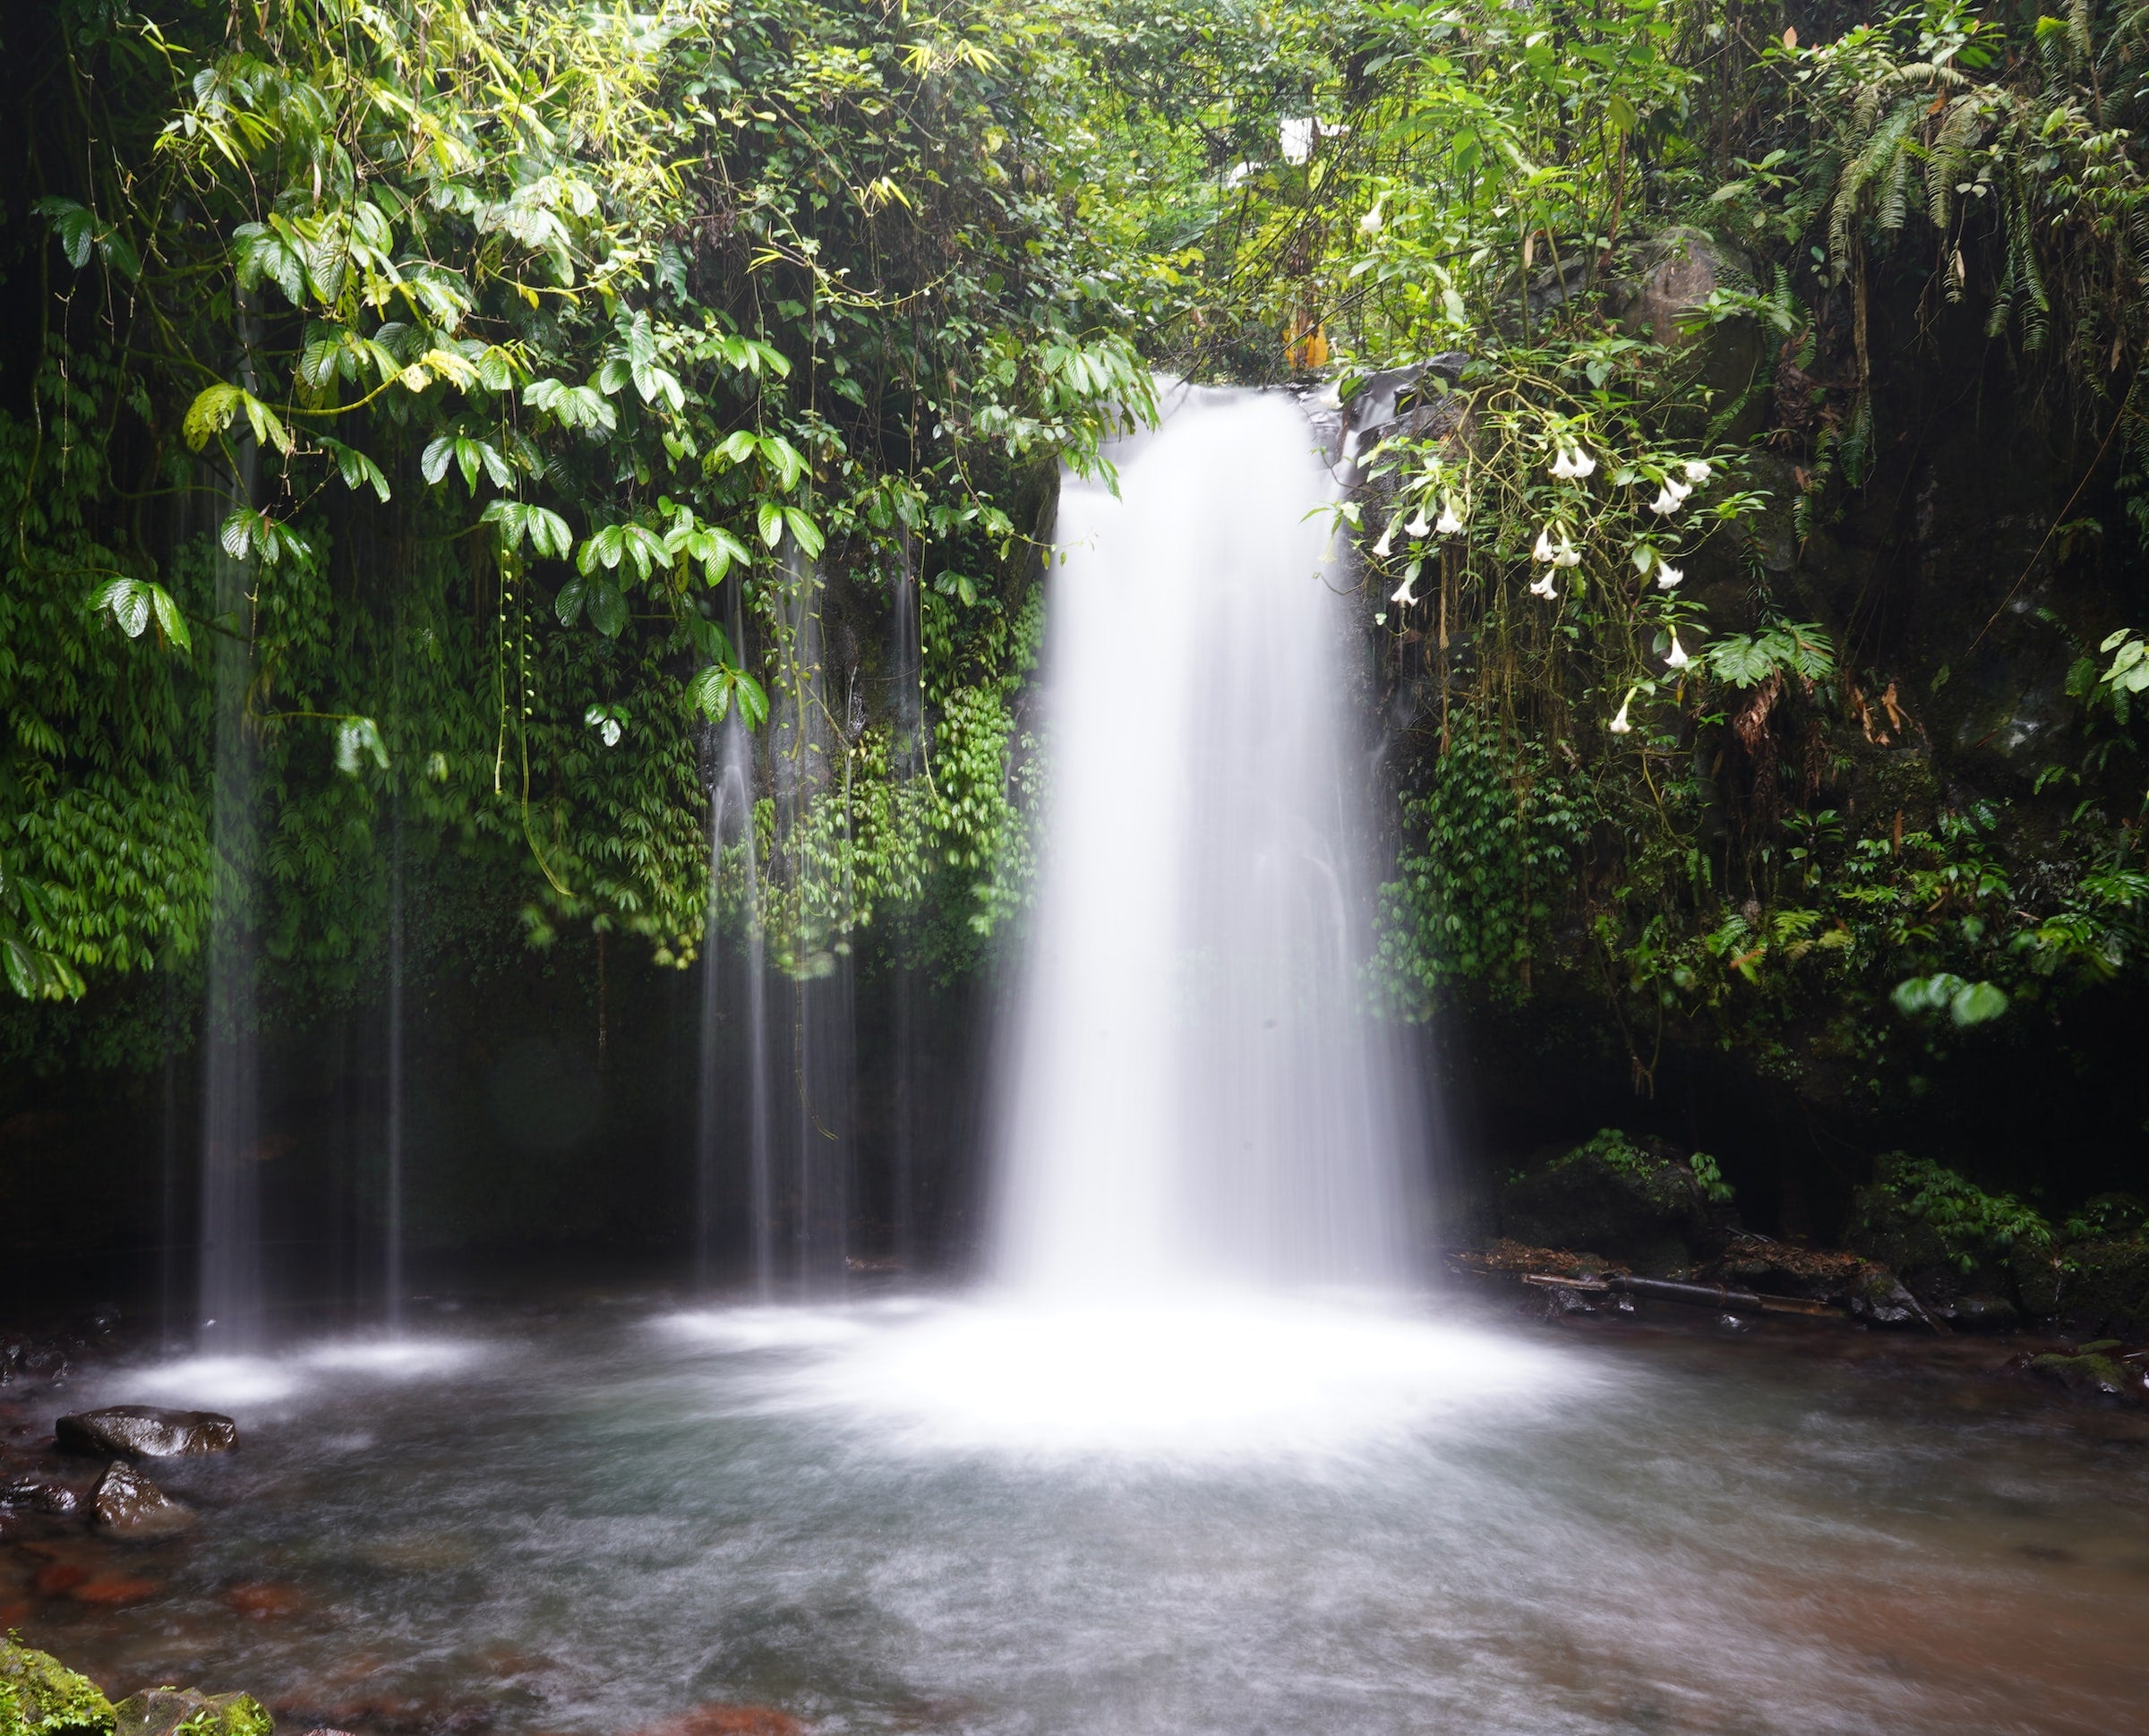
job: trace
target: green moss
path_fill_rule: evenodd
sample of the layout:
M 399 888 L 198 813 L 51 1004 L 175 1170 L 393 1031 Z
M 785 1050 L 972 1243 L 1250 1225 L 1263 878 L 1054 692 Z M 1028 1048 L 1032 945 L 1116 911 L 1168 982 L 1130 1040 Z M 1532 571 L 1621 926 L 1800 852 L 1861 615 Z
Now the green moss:
M 2048 1353 L 2033 1358 L 2027 1367 L 2033 1373 L 2077 1394 L 2121 1398 L 2139 1398 L 2142 1394 L 2142 1382 L 2125 1364 L 2109 1355 L 2086 1352 L 2071 1356 Z
M 107 1736 L 115 1730 L 116 1711 L 103 1692 L 86 1678 L 64 1667 L 47 1654 L 21 1646 L 12 1638 L 0 1641 L 0 1736 Z
M 267 1711 L 251 1696 L 242 1693 L 210 1695 L 194 1689 L 160 1688 L 135 1695 L 116 1707 L 116 1736 L 272 1736 L 273 1722 Z

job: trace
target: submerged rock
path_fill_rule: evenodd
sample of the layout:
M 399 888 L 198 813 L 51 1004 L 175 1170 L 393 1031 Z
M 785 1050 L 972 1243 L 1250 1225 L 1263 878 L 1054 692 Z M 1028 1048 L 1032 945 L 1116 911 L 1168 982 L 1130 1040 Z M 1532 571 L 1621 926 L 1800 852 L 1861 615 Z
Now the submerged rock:
M 134 1458 L 194 1456 L 235 1450 L 239 1441 L 234 1419 L 214 1413 L 122 1405 L 60 1417 L 55 1426 L 56 1441 L 63 1450 L 100 1456 Z
M 807 1736 L 807 1726 L 792 1715 L 768 1706 L 706 1704 L 637 1732 L 635 1736 Z
M 272 1736 L 272 1719 L 260 1703 L 245 1693 L 209 1694 L 198 1689 L 164 1687 L 134 1695 L 116 1706 L 116 1736 Z
M 94 1520 L 99 1528 L 120 1536 L 143 1541 L 171 1535 L 192 1526 L 196 1517 L 193 1509 L 171 1498 L 124 1462 L 114 1461 L 97 1485 L 93 1496 Z
M 0 1638 L 0 1736 L 109 1736 L 116 1725 L 116 1710 L 98 1687 L 44 1653 Z

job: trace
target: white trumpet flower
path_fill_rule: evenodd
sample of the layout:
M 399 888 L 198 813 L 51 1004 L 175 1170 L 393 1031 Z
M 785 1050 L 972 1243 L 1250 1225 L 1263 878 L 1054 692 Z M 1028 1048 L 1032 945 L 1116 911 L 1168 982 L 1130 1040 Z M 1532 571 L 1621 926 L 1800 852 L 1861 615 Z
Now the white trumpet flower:
M 1533 559 L 1541 563 L 1550 563 L 1554 558 L 1551 527 L 1547 526 L 1541 530 L 1532 550 Z
M 1712 468 L 1705 460 L 1694 459 L 1686 462 L 1683 466 L 1683 473 L 1688 483 L 1697 485 L 1705 483 L 1711 478 Z
M 1675 628 L 1672 631 L 1669 649 L 1665 659 L 1667 667 L 1674 671 L 1682 671 L 1690 665 L 1692 660 L 1681 645 Z
M 1434 526 L 1436 533 L 1443 537 L 1460 534 L 1463 528 L 1463 521 L 1451 497 L 1443 501 L 1443 509 Z
M 1553 555 L 1552 565 L 1556 568 L 1570 568 L 1579 565 L 1581 558 L 1580 552 L 1563 535 Z
M 1422 504 L 1416 516 L 1403 527 L 1409 537 L 1421 540 L 1427 536 L 1433 527 L 1426 518 Z
M 1528 587 L 1531 594 L 1547 600 L 1554 600 L 1557 594 L 1554 581 L 1554 576 L 1553 571 L 1548 569 L 1541 577 Z
M 1373 552 L 1377 557 L 1385 559 L 1391 553 L 1391 543 L 1395 526 L 1391 522 L 1374 545 Z
M 1400 606 L 1406 607 L 1411 606 L 1418 601 L 1414 593 L 1413 589 L 1417 575 L 1412 572 L 1391 595 L 1391 602 Z
M 1596 460 L 1579 448 L 1561 448 L 1551 467 L 1551 475 L 1564 480 L 1582 480 L 1592 475 L 1597 466 Z
M 1649 504 L 1650 509 L 1661 516 L 1674 515 L 1682 509 L 1687 491 L 1667 481 L 1660 490 L 1659 493 Z
M 1667 591 L 1674 589 L 1683 580 L 1683 570 L 1659 557 L 1657 563 L 1657 586 L 1659 590 Z
M 1614 717 L 1610 721 L 1607 727 L 1611 733 L 1623 735 L 1631 731 L 1631 725 L 1628 717 L 1632 694 L 1631 689 Z
M 1378 233 L 1383 227 L 1383 219 L 1381 201 L 1376 201 L 1375 205 L 1364 214 L 1359 220 L 1358 227 L 1361 233 L 1371 235 Z

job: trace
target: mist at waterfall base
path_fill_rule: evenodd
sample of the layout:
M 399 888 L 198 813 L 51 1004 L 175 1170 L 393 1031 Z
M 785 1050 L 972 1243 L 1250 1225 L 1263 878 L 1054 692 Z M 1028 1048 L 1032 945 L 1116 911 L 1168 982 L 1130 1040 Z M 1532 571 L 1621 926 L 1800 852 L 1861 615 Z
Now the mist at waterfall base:
M 1370 880 L 1340 610 L 1323 566 L 1326 480 L 1289 398 L 1186 393 L 1160 431 L 1117 451 L 1120 492 L 1071 483 L 1060 517 L 1044 696 L 1051 782 L 1034 925 L 1011 989 L 992 1116 L 993 1186 L 980 1279 L 952 1294 L 861 1285 L 809 1302 L 811 1242 L 782 1237 L 786 1168 L 812 1163 L 792 1103 L 753 1097 L 739 1067 L 759 1035 L 775 1081 L 837 1048 L 802 1002 L 737 937 L 680 1019 L 722 1033 L 717 1090 L 684 1089 L 704 1220 L 747 1210 L 741 1299 L 686 1307 L 660 1283 L 564 1278 L 518 1301 L 412 1306 L 403 1338 L 288 1342 L 272 1354 L 85 1370 L 66 1401 L 209 1405 L 238 1416 L 244 1451 L 158 1469 L 206 1518 L 191 1535 L 125 1557 L 159 1589 L 134 1610 L 37 1604 L 23 1630 L 124 1693 L 159 1680 L 247 1687 L 297 1727 L 620 1734 L 701 1706 L 776 1706 L 817 1731 L 1016 1736 L 1494 1736 L 1657 1730 L 1778 1736 L 2119 1730 L 2149 1712 L 2149 1501 L 2121 1441 L 2058 1425 L 2016 1389 L 1920 1376 L 1942 1349 L 1815 1331 L 1734 1341 L 1633 1327 L 1573 1338 L 1420 1286 L 1422 1113 L 1357 996 Z M 742 731 L 711 743 L 719 842 L 757 791 Z M 284 1586 L 292 1612 L 268 1621 L 234 1612 L 232 1586 Z M 814 752 L 811 722 L 776 720 L 778 738 Z

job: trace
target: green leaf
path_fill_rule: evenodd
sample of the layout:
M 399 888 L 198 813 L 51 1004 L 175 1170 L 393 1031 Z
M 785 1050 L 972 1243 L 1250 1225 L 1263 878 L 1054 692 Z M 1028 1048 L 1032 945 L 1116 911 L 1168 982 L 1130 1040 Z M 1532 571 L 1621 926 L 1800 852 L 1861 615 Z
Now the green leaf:
M 607 638 L 616 638 L 628 623 L 629 609 L 625 596 L 617 584 L 608 577 L 597 580 L 588 600 L 588 612 L 592 625 Z
M 777 502 L 764 500 L 758 506 L 758 530 L 762 540 L 768 548 L 775 549 L 782 540 L 784 527 L 784 512 Z
M 235 416 L 244 394 L 236 387 L 220 381 L 203 389 L 193 401 L 184 420 L 183 434 L 191 449 L 201 451 L 210 439 L 227 430 Z
M 141 636 L 150 617 L 150 603 L 146 588 L 140 581 L 122 577 L 113 579 L 96 593 L 93 601 L 95 606 L 109 610 L 124 634 L 132 639 Z
M 559 592 L 555 600 L 555 611 L 562 627 L 572 627 L 581 614 L 588 585 L 585 578 L 578 577 L 569 581 Z
M 146 586 L 159 627 L 168 640 L 184 649 L 191 651 L 191 632 L 181 610 L 170 594 L 160 586 L 149 583 Z
M 50 195 L 37 201 L 31 209 L 51 221 L 56 236 L 71 265 L 79 270 L 88 264 L 97 228 L 94 214 L 73 200 Z
M 354 491 L 362 486 L 371 486 L 381 502 L 385 504 L 391 497 L 388 480 L 376 463 L 364 452 L 325 437 L 320 443 L 324 450 L 335 459 L 344 484 Z
M 1949 1010 L 1955 1024 L 1963 1028 L 1982 1023 L 2003 1015 L 2008 1007 L 2008 997 L 1999 987 L 1987 980 L 1965 985 L 1950 998 Z

